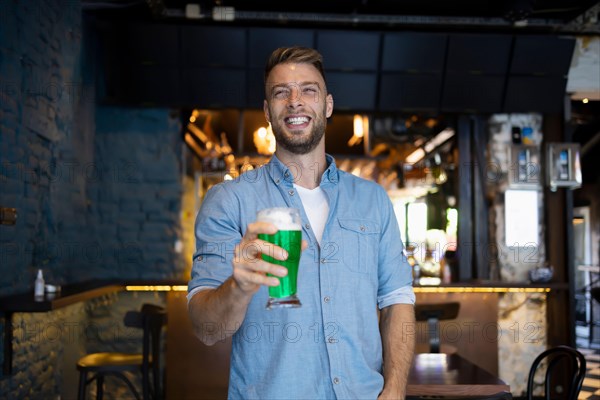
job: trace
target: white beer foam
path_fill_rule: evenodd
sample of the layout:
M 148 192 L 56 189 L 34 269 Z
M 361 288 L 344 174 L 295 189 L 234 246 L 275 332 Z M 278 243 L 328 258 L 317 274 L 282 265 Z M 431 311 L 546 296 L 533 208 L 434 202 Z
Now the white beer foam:
M 278 230 L 302 230 L 301 223 L 294 221 L 293 215 L 295 215 L 289 211 L 294 210 L 298 210 L 293 208 L 272 208 L 260 210 L 257 215 L 257 221 L 262 222 L 268 222 L 274 224 Z

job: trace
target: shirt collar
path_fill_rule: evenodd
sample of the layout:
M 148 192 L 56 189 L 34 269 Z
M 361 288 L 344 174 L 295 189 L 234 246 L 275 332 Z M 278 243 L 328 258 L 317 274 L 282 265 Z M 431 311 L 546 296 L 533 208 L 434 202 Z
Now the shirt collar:
M 289 168 L 278 159 L 276 155 L 273 155 L 267 166 L 267 171 L 276 185 L 286 182 L 289 184 L 293 184 L 293 175 Z M 337 184 L 339 180 L 339 175 L 335 160 L 330 154 L 326 154 L 326 161 L 328 165 L 321 178 L 321 184 L 326 183 L 330 183 Z

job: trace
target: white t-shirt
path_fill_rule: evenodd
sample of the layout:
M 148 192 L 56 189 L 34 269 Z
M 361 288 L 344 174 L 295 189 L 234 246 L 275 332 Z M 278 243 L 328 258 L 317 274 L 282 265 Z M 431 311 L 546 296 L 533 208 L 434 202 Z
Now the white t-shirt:
M 323 190 L 319 187 L 312 189 L 308 189 L 294 184 L 294 187 L 299 195 L 310 224 L 317 241 L 320 246 L 329 211 L 329 206 L 327 197 Z

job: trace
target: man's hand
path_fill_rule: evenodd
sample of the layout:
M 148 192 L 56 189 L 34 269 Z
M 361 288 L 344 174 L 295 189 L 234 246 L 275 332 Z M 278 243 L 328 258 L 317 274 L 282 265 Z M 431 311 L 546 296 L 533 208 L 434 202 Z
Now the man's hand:
M 257 238 L 259 234 L 276 234 L 277 228 L 272 224 L 264 222 L 255 222 L 248 225 L 246 232 L 240 243 L 235 248 L 233 264 L 233 278 L 239 289 L 246 294 L 251 295 L 255 293 L 261 285 L 272 286 L 278 286 L 280 281 L 276 278 L 267 276 L 267 273 L 280 277 L 287 275 L 288 270 L 284 267 L 264 261 L 261 257 L 262 254 L 266 254 L 278 260 L 286 260 L 288 256 L 288 252 L 280 247 Z M 302 244 L 302 249 L 307 248 L 307 244 L 304 240 Z
M 288 256 L 287 252 L 282 248 L 259 239 L 257 234 L 275 234 L 278 230 L 273 224 L 262 222 L 255 222 L 248 225 L 246 233 L 239 244 L 235 247 L 233 265 L 233 275 L 216 289 L 208 289 L 197 292 L 190 300 L 188 304 L 189 315 L 194 327 L 195 334 L 204 344 L 211 345 L 234 334 L 237 329 L 231 329 L 231 327 L 239 327 L 243 323 L 248 305 L 254 295 L 261 285 L 272 286 L 280 285 L 278 278 L 267 276 L 267 272 L 280 278 L 287 274 L 287 268 L 261 260 L 261 255 L 266 254 L 278 260 L 285 260 Z M 302 250 L 307 249 L 307 242 L 302 240 Z M 206 332 L 205 326 L 215 327 L 210 332 Z

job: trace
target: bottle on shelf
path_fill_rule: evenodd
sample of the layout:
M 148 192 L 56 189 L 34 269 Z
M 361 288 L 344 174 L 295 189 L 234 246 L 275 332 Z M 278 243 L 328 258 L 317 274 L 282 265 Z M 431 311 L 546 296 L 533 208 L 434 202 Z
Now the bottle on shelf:
M 41 269 L 39 269 L 34 283 L 34 298 L 37 300 L 43 300 L 44 298 L 45 282 L 43 277 L 43 273 Z

